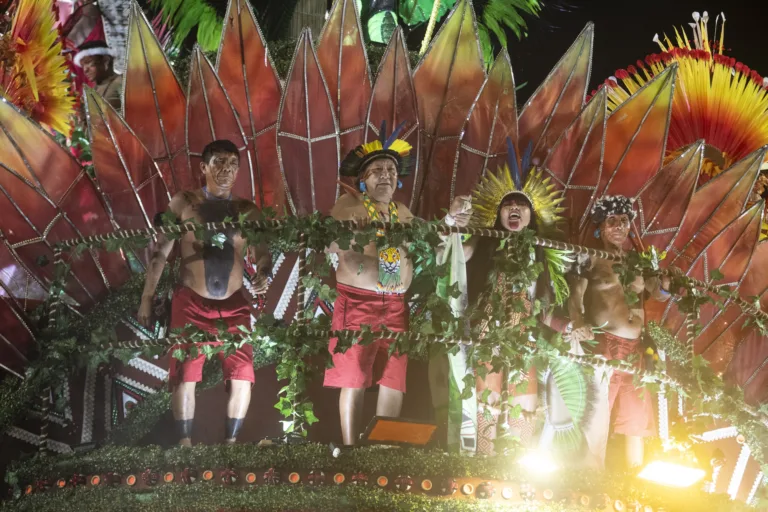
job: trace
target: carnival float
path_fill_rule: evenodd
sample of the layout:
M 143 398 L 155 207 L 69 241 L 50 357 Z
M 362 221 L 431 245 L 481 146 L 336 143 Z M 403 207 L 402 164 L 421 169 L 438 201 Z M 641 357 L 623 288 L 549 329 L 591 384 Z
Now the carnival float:
M 723 52 L 724 19 L 695 15 L 691 30 L 656 37 L 660 49 L 588 93 L 596 27 L 589 23 L 523 105 L 518 104 L 511 61 L 505 49 L 489 59 L 489 28 L 478 26 L 471 0 L 456 0 L 433 38 L 428 28 L 422 55 L 409 51 L 402 29 L 382 19 L 363 25 L 355 0 L 335 0 L 317 37 L 305 28 L 281 71 L 248 2 L 231 0 L 220 26 L 204 25 L 200 44 L 218 49 L 214 61 L 195 45 L 181 83 L 171 62 L 179 59 L 166 28 L 175 16 L 162 13 L 151 22 L 136 2 L 127 3 L 122 83 L 117 106 L 99 93 L 81 64 L 85 57 L 109 53 L 81 24 L 86 14 L 61 24 L 49 0 L 20 0 L 8 6 L 0 49 L 0 423 L 6 489 L 2 510 L 634 510 L 748 510 L 765 505 L 768 447 L 767 253 L 763 175 L 768 141 L 768 80 Z M 268 290 L 258 296 L 249 327 L 233 331 L 169 328 L 170 303 L 180 272 L 176 252 L 158 280 L 149 324 L 136 320 L 155 244 L 188 236 L 219 249 L 232 231 L 250 244 L 267 247 L 272 261 Z M 643 299 L 631 286 L 639 277 L 669 283 L 666 300 L 644 299 L 643 354 L 611 359 L 577 349 L 557 329 L 543 329 L 535 299 L 510 327 L 506 290 L 527 290 L 546 271 L 561 310 L 570 295 L 565 275 L 589 258 L 610 262 L 628 305 Z M 345 350 L 383 338 L 412 359 L 408 398 L 400 419 L 369 413 L 359 447 L 341 447 L 335 393 L 321 388 L 332 335 Z M 337 328 L 329 321 L 340 290 L 334 276 L 340 257 L 326 250 L 332 246 L 406 247 L 415 272 L 408 296 L 410 328 L 372 332 L 371 325 Z M 622 375 L 652 394 L 656 440 L 645 442 L 645 461 L 637 468 L 580 466 L 601 376 Z M 169 218 L 173 196 L 203 187 L 206 145 L 224 138 L 240 152 L 234 194 L 256 205 L 258 213 L 205 222 Z M 369 154 L 388 151 L 400 170 L 411 163 L 393 197 L 418 218 L 407 224 L 380 221 L 339 220 L 330 214 L 340 196 L 366 193 L 345 169 L 356 150 L 360 166 Z M 471 425 L 488 394 L 468 390 L 491 368 L 514 386 L 528 373 L 538 382 L 538 407 L 528 412 L 502 392 L 502 414 L 523 418 L 537 441 L 500 433 L 491 455 L 479 453 L 479 426 Z M 250 344 L 256 376 L 251 407 L 237 444 L 222 444 L 221 429 L 201 426 L 224 418 L 222 374 L 216 354 L 231 354 Z M 199 349 L 206 360 L 197 390 L 198 416 L 190 447 L 174 447 L 168 364 L 191 357 L 179 343 L 222 342 Z M 498 243 L 499 288 L 457 314 L 463 279 L 456 262 L 469 237 Z M 619 252 L 605 251 L 590 217 L 616 195 L 628 199 L 632 232 Z M 536 229 L 510 233 L 492 225 L 500 202 L 510 193 L 525 193 L 537 214 L 552 213 Z M 458 198 L 473 196 L 474 218 L 466 227 L 442 220 Z M 438 1 L 429 14 L 413 1 L 412 23 L 442 16 Z M 440 385 L 430 363 L 445 355 L 451 366 Z M 369 41 L 388 35 L 372 68 Z M 485 313 L 482 329 L 462 319 Z M 246 261 L 244 281 L 261 269 Z M 452 257 L 436 250 L 453 243 Z

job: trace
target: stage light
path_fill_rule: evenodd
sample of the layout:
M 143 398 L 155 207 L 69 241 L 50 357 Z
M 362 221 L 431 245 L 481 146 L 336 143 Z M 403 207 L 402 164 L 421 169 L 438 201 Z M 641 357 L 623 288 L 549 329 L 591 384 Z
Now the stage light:
M 692 464 L 681 461 L 663 460 L 655 460 L 648 463 L 638 475 L 639 478 L 662 485 L 670 487 L 685 488 L 693 485 L 705 477 L 706 473 L 703 469 L 693 466 Z
M 547 451 L 533 450 L 524 454 L 517 462 L 526 470 L 539 474 L 549 474 L 560 468 Z

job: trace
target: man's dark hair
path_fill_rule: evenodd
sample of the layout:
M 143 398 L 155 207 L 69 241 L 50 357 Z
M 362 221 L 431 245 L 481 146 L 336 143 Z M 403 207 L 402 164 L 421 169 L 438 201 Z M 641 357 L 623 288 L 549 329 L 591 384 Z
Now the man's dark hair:
M 216 154 L 235 154 L 239 157 L 239 151 L 236 145 L 229 140 L 223 139 L 219 140 L 215 140 L 204 147 L 202 154 L 202 159 L 205 164 L 209 163 L 211 158 Z

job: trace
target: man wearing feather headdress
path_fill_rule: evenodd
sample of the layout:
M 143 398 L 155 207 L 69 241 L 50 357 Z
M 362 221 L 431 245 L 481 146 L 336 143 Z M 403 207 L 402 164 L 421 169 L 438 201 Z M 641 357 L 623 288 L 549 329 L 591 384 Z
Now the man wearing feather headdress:
M 601 259 L 594 259 L 586 264 L 586 269 L 574 280 L 568 306 L 574 329 L 570 336 L 572 340 L 583 341 L 595 338 L 599 341 L 595 351 L 610 360 L 625 360 L 634 355 L 642 366 L 641 336 L 644 323 L 642 300 L 633 305 L 629 304 L 613 262 Z M 610 424 L 614 433 L 624 434 L 626 442 L 626 463 L 630 468 L 643 464 L 644 438 L 653 435 L 655 431 L 653 409 L 649 391 L 635 388 L 631 374 L 614 371 L 608 385 L 608 405 Z M 634 200 L 621 196 L 605 196 L 596 201 L 591 211 L 591 220 L 597 226 L 594 235 L 605 250 L 622 254 L 624 245 L 630 236 L 630 227 L 635 217 Z M 631 290 L 641 296 L 647 292 L 654 300 L 665 301 L 669 299 L 669 277 L 645 279 L 639 275 L 630 286 Z M 609 425 L 596 425 L 588 440 L 591 452 L 603 461 Z M 598 326 L 603 332 L 593 337 L 593 326 Z
M 332 330 L 358 330 L 364 325 L 369 325 L 374 332 L 382 327 L 399 333 L 408 329 L 409 313 L 405 295 L 413 277 L 413 265 L 404 247 L 386 247 L 379 249 L 372 242 L 360 252 L 352 248 L 342 251 L 335 242 L 327 251 L 338 254 L 337 283 L 337 298 L 334 305 Z M 393 199 L 396 189 L 400 186 L 399 177 L 409 174 L 411 145 L 397 138 L 400 128 L 387 138 L 386 127 L 382 126 L 380 139 L 357 147 L 341 162 L 340 175 L 355 177 L 360 194 L 353 189 L 340 197 L 330 214 L 337 220 L 375 221 L 409 223 L 414 216 L 405 205 Z M 367 345 L 354 344 L 343 353 L 335 351 L 338 341 L 335 337 L 329 343 L 334 366 L 326 371 L 324 382 L 325 387 L 341 388 L 339 406 L 344 445 L 353 445 L 358 440 L 365 389 L 373 384 L 374 367 L 378 370 L 376 382 L 379 386 L 376 415 L 393 417 L 399 416 L 406 382 L 407 357 L 396 353 L 388 357 L 388 350 L 392 340 L 377 340 Z M 469 216 L 455 211 L 460 222 Z
M 471 262 L 466 266 L 467 304 L 478 304 L 471 322 L 483 341 L 489 333 L 489 323 L 493 317 L 494 299 L 500 298 L 508 321 L 499 327 L 516 329 L 513 340 L 506 341 L 516 346 L 524 338 L 525 347 L 513 346 L 521 355 L 533 350 L 533 344 L 522 324 L 523 319 L 533 314 L 533 303 L 537 298 L 551 305 L 562 302 L 567 293 L 567 285 L 563 276 L 565 255 L 557 251 L 539 249 L 518 261 L 500 245 L 498 239 L 471 237 L 463 246 L 464 260 Z M 538 232 L 553 227 L 560 218 L 562 198 L 560 192 L 553 190 L 543 173 L 530 165 L 530 149 L 519 164 L 513 144 L 508 140 L 509 163 L 495 173 L 488 173 L 474 190 L 470 226 L 518 233 L 528 228 Z M 462 423 L 460 431 L 461 450 L 492 454 L 499 427 L 521 437 L 524 443 L 529 444 L 533 435 L 532 418 L 537 408 L 537 370 L 531 366 L 526 372 L 495 368 L 486 363 L 489 372 L 484 376 L 476 374 L 476 398 L 462 402 Z M 530 286 L 521 288 L 515 277 L 499 266 L 512 262 L 516 268 L 529 267 L 537 261 L 544 264 L 544 270 Z M 462 380 L 469 361 L 459 355 L 450 357 L 453 388 Z M 509 392 L 513 395 L 512 404 L 522 407 L 522 418 L 515 419 L 504 413 Z M 455 438 L 455 432 L 449 426 L 449 437 Z M 501 347 L 493 347 L 496 355 Z M 525 387 L 521 394 L 515 391 Z M 457 410 L 456 404 L 448 409 Z M 542 318 L 548 324 L 549 318 Z

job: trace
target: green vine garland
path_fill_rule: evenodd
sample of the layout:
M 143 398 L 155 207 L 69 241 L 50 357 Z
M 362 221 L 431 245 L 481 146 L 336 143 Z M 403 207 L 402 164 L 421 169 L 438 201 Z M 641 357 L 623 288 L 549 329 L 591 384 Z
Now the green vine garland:
M 464 332 L 464 320 L 454 318 L 446 300 L 435 293 L 434 284 L 448 269 L 436 265 L 434 254 L 442 227 L 433 222 L 416 221 L 409 225 L 389 225 L 385 236 L 377 236 L 377 226 L 369 225 L 351 231 L 348 224 L 315 214 L 303 218 L 289 217 L 276 223 L 272 212 L 265 211 L 255 225 L 244 218 L 224 220 L 240 230 L 250 244 L 268 244 L 274 251 L 287 252 L 307 248 L 312 250 L 301 285 L 332 301 L 335 292 L 320 280 L 331 272 L 328 257 L 316 257 L 333 241 L 346 250 L 354 239 L 356 250 L 372 242 L 380 246 L 407 246 L 415 264 L 415 279 L 410 292 L 419 312 L 413 316 L 411 334 L 417 337 L 415 343 L 406 336 L 397 337 L 391 350 L 416 356 L 426 353 L 426 339 L 417 336 L 434 334 L 449 340 Z M 25 410 L 25 404 L 49 383 L 67 377 L 75 369 L 107 363 L 111 357 L 134 358 L 137 351 L 109 347 L 115 336 L 104 328 L 114 326 L 138 301 L 144 277 L 139 274 L 93 309 L 86 318 L 77 318 L 65 308 L 56 309 L 55 332 L 43 332 L 45 349 L 30 368 L 21 393 L 11 395 L 7 386 L 0 387 L 0 396 L 9 400 L 0 402 L 0 429 L 10 425 Z M 318 366 L 319 355 L 327 355 L 328 318 L 315 316 L 307 310 L 291 326 L 282 325 L 267 315 L 259 318 L 253 328 L 238 336 L 221 332 L 215 337 L 224 343 L 220 348 L 205 350 L 209 358 L 219 350 L 231 352 L 244 342 L 252 343 L 264 362 L 276 362 L 278 378 L 290 382 L 281 390 L 277 407 L 290 422 L 290 429 L 306 435 L 306 428 L 316 421 L 311 404 L 306 398 L 307 383 L 323 366 Z M 566 357 L 567 350 L 558 334 L 553 336 L 536 322 L 533 315 L 525 321 L 525 339 L 534 339 L 532 344 L 523 343 L 522 326 L 506 326 L 508 308 L 519 309 L 521 304 L 505 303 L 497 292 L 490 296 L 490 322 L 502 326 L 481 334 L 475 327 L 471 338 L 484 340 L 469 347 L 469 360 L 478 372 L 488 371 L 482 362 L 490 362 L 493 369 L 508 368 L 511 380 L 532 366 L 546 367 L 551 360 Z M 766 428 L 759 417 L 767 413 L 766 406 L 756 412 L 745 407 L 739 390 L 721 382 L 700 356 L 689 361 L 673 347 L 681 345 L 664 330 L 653 325 L 649 329 L 658 346 L 671 355 L 668 372 L 699 398 L 695 405 L 703 411 L 724 416 L 745 433 L 755 456 L 763 463 L 768 452 Z M 514 286 L 525 288 L 537 279 L 541 264 L 529 265 L 535 237 L 527 230 L 520 235 L 508 235 L 500 241 L 500 256 L 495 259 L 496 272 L 502 272 Z M 167 393 L 161 393 L 135 410 L 123 428 L 112 433 L 110 443 L 136 443 L 167 409 L 169 401 Z M 75 256 L 90 247 L 101 245 L 107 250 L 131 250 L 146 245 L 147 233 L 138 231 L 127 234 L 109 234 L 79 242 L 72 251 Z M 661 275 L 655 255 L 631 255 L 615 267 L 624 281 L 631 282 L 635 273 L 650 277 Z M 683 288 L 691 299 L 680 306 L 695 313 L 705 301 L 688 279 L 675 277 L 677 289 Z M 366 344 L 383 335 L 364 328 L 360 333 L 340 338 L 339 349 L 343 351 L 356 342 Z M 193 328 L 174 333 L 200 342 L 212 336 Z M 53 289 L 61 290 L 68 270 L 59 264 Z M 173 282 L 172 272 L 165 272 L 159 291 L 166 292 Z M 447 352 L 456 348 L 457 341 L 446 341 L 431 349 Z M 192 223 L 191 229 L 199 239 L 205 239 L 206 226 Z M 179 238 L 182 232 L 169 224 L 168 238 Z M 163 347 L 145 347 L 140 353 L 157 355 Z M 658 388 L 652 375 L 646 375 L 644 385 Z M 501 439 L 503 446 L 515 448 L 515 440 Z M 470 308 L 467 319 L 486 313 Z M 220 376 L 205 379 L 208 386 L 218 382 Z M 733 299 L 733 293 L 723 289 L 722 298 Z M 609 361 L 607 365 L 619 367 L 622 361 Z M 491 348 L 496 345 L 505 347 L 497 354 Z M 217 244 L 215 233 L 205 241 Z M 53 302 L 60 300 L 60 291 L 53 296 Z M 534 315 L 542 305 L 534 304 Z M 175 357 L 186 357 L 181 351 Z

